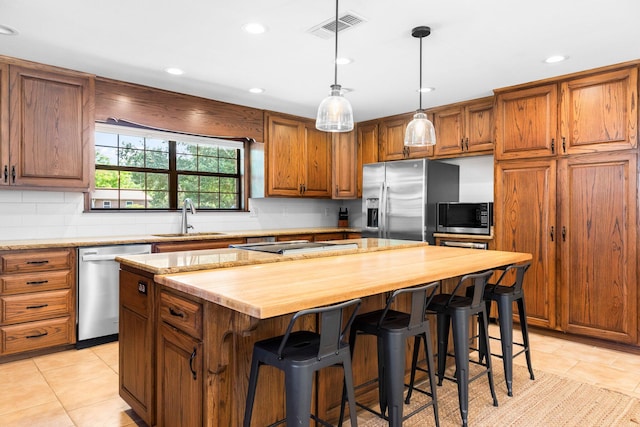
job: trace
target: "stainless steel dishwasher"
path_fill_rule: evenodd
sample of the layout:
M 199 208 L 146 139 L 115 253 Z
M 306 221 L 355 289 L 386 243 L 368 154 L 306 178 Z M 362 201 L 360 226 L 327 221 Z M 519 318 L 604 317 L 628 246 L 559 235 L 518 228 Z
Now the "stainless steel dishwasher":
M 119 263 L 115 261 L 116 256 L 152 253 L 150 244 L 133 244 L 129 245 L 118 245 L 78 248 L 78 265 L 77 326 L 77 347 L 81 348 L 117 340 L 119 312 Z

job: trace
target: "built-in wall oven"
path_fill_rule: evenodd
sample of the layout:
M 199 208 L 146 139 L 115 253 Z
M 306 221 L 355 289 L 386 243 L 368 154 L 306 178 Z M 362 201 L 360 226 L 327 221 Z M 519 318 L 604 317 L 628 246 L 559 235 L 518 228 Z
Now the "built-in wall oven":
M 151 244 L 130 244 L 90 247 L 83 247 L 78 249 L 78 265 L 77 324 L 77 347 L 82 348 L 106 342 L 117 340 L 119 328 L 119 263 L 114 260 L 118 256 L 151 253 Z

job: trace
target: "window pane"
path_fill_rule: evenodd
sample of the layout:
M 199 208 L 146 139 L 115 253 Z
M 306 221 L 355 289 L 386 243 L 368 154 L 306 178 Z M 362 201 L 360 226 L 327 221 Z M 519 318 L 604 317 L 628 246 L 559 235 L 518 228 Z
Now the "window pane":
M 237 183 L 235 179 L 231 178 L 220 178 L 220 192 L 229 193 L 237 193 Z
M 220 178 L 208 176 L 204 176 L 200 178 L 200 191 L 205 192 L 219 192 L 219 184 Z
M 103 165 L 113 165 L 113 166 L 117 165 L 118 152 L 116 148 L 96 146 L 95 153 L 95 158 L 96 164 Z
M 166 209 L 170 208 L 169 203 L 169 194 L 166 190 L 165 192 L 159 191 L 147 191 L 148 200 L 147 198 L 148 203 L 147 207 L 154 209 Z
M 140 167 L 144 167 L 144 150 L 129 149 L 127 148 L 123 149 L 121 148 L 119 152 L 119 166 Z
M 154 190 L 159 191 L 161 190 L 167 192 L 169 189 L 169 178 L 168 174 L 152 173 L 147 173 L 146 176 L 147 181 L 146 182 L 146 188 L 149 190 Z
M 224 148 L 220 148 L 220 152 L 219 157 L 222 157 L 232 159 L 237 159 L 237 151 L 236 149 Z
M 99 132 L 95 132 L 95 145 L 98 146 L 112 147 L 117 148 L 118 144 L 118 134 Z
M 176 161 L 176 169 L 184 171 L 197 171 L 197 157 L 193 155 L 185 154 L 178 154 Z
M 143 150 L 145 146 L 144 138 L 135 136 L 123 135 L 119 135 L 119 148 L 133 148 Z
M 215 157 L 199 157 L 198 171 L 205 172 L 209 172 L 214 173 L 219 171 L 219 165 L 218 167 L 219 160 Z
M 238 173 L 237 168 L 237 161 L 234 159 L 222 159 L 221 157 L 220 162 L 220 173 L 232 174 L 236 174 Z
M 161 139 L 147 138 L 145 141 L 145 146 L 147 150 L 159 151 L 163 152 L 168 153 L 169 149 L 169 143 L 167 140 Z
M 202 144 L 198 146 L 198 155 L 203 156 L 219 157 L 218 156 L 219 148 L 215 146 L 205 145 L 206 144 Z
M 95 184 L 96 188 L 105 189 L 115 189 L 119 188 L 119 171 L 103 170 L 97 170 L 95 176 Z
M 145 173 L 135 172 L 122 171 L 120 174 L 120 188 L 125 189 L 145 189 Z
M 219 208 L 224 209 L 234 209 L 238 208 L 237 201 L 237 195 L 233 194 L 220 193 L 220 203 Z
M 201 193 L 200 200 L 200 208 L 207 208 L 214 209 L 219 207 L 219 197 L 218 193 Z
M 190 175 L 178 175 L 178 187 L 179 191 L 186 191 L 197 192 L 199 189 L 198 177 Z
M 169 169 L 169 152 L 153 151 L 147 151 L 146 160 L 146 167 L 156 169 Z

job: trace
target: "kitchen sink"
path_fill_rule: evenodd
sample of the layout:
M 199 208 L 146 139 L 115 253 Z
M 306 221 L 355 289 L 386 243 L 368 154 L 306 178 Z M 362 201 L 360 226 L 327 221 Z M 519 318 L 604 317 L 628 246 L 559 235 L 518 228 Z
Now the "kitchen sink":
M 153 236 L 160 237 L 186 237 L 191 236 L 195 237 L 210 236 L 221 235 L 226 233 L 218 232 L 196 232 L 194 233 L 177 233 L 157 234 L 153 234 Z

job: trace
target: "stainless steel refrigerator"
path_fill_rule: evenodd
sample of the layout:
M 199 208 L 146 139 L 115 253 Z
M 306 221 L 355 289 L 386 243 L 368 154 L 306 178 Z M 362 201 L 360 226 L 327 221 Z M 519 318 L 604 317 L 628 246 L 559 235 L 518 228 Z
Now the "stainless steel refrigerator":
M 459 166 L 425 159 L 417 159 L 367 164 L 363 166 L 363 189 L 362 204 L 364 225 L 362 231 L 362 237 L 374 237 L 426 241 L 434 245 L 433 233 L 436 227 L 436 202 L 457 202 L 459 195 Z

